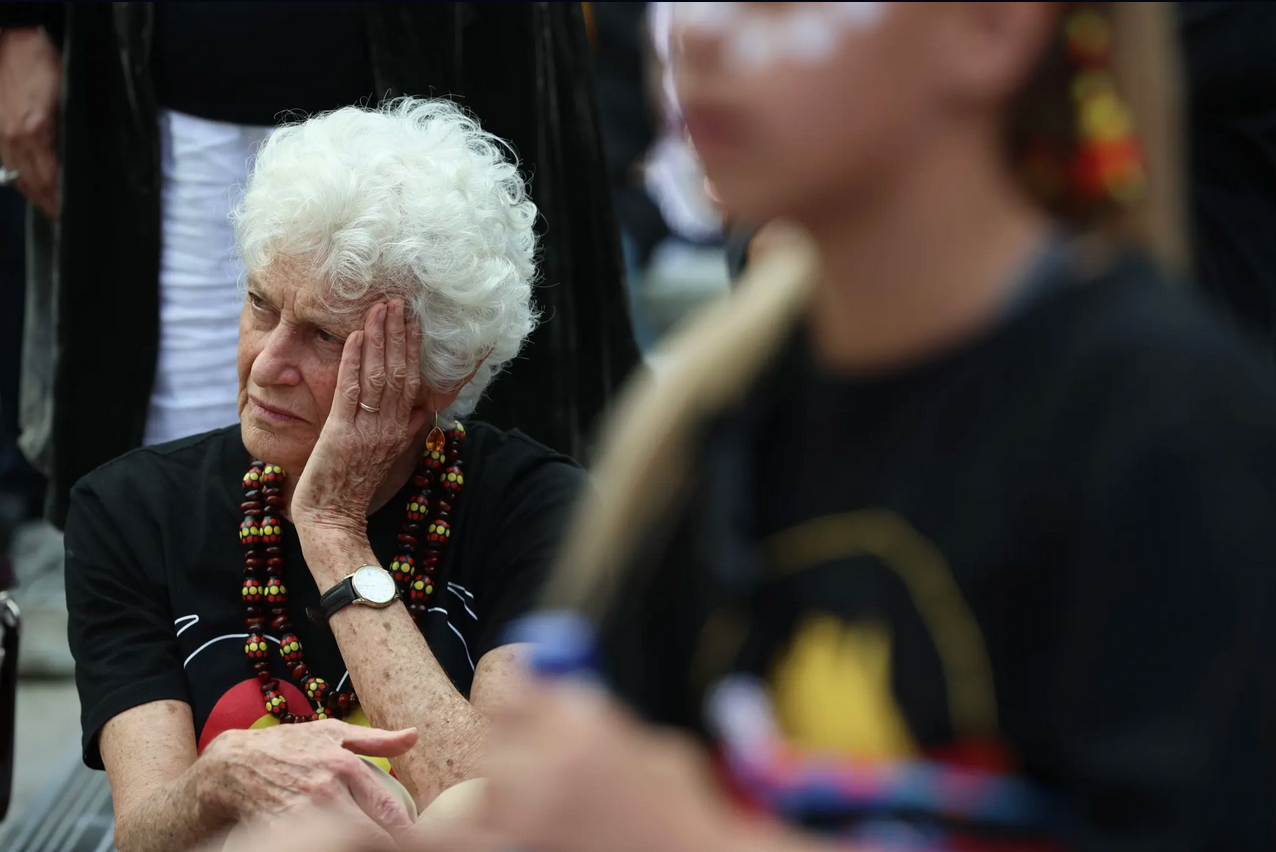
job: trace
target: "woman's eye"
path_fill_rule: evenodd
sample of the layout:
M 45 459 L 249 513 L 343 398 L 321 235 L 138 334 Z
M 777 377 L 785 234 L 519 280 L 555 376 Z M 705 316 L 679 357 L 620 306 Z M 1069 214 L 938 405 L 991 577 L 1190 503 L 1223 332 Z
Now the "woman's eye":
M 248 300 L 251 307 L 257 310 L 264 310 L 266 306 L 265 300 L 259 295 L 250 292 L 248 295 Z
M 324 342 L 327 343 L 343 342 L 343 339 L 336 335 L 328 332 L 322 329 L 318 329 L 316 333 L 319 339 Z

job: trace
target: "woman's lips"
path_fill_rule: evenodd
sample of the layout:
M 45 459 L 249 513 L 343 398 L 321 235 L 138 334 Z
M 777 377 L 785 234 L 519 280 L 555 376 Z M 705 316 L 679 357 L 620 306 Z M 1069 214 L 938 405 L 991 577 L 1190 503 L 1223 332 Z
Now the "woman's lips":
M 270 421 L 283 423 L 286 422 L 302 422 L 303 419 L 285 410 L 266 405 L 257 399 L 250 396 L 249 399 L 256 415 Z

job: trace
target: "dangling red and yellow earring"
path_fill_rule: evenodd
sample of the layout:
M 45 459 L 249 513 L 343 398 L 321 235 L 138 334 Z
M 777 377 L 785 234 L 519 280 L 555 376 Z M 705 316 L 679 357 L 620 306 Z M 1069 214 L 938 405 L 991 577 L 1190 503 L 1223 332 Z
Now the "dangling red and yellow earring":
M 1112 31 L 1110 20 L 1095 3 L 1078 3 L 1068 11 L 1063 25 L 1068 60 L 1074 71 L 1069 91 L 1076 108 L 1076 147 L 1069 170 L 1070 188 L 1082 205 L 1108 201 L 1123 205 L 1139 199 L 1145 188 L 1143 153 L 1136 137 L 1131 113 L 1120 97 L 1111 69 Z
M 443 450 L 445 443 L 445 435 L 438 422 L 438 412 L 436 411 L 434 417 L 434 423 L 433 427 L 427 436 L 426 443 L 427 450 L 431 452 L 439 452 Z

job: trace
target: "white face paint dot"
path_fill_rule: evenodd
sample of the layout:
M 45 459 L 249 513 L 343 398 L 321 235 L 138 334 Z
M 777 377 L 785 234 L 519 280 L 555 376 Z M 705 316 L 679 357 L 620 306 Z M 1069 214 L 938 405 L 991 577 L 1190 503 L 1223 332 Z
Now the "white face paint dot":
M 886 4 L 882 2 L 832 2 L 821 4 L 821 8 L 826 9 L 829 13 L 844 22 L 849 29 L 866 28 L 876 24 L 880 20 Z
M 679 2 L 674 4 L 675 25 L 701 29 L 714 32 L 723 32 L 729 24 L 737 20 L 741 15 L 738 2 Z
M 757 74 L 787 60 L 801 64 L 814 65 L 829 61 L 835 53 L 843 36 L 873 28 L 882 18 L 886 4 L 882 2 L 794 3 L 778 14 L 761 14 L 742 3 L 682 2 L 674 4 L 674 26 L 685 29 L 697 29 L 704 33 L 722 36 L 726 60 L 740 71 Z
M 757 72 L 773 65 L 779 57 L 781 45 L 773 36 L 771 30 L 766 21 L 750 17 L 736 27 L 728 44 L 729 58 L 736 66 L 746 71 Z
M 785 21 L 784 28 L 788 31 L 782 35 L 788 49 L 786 53 L 796 61 L 807 64 L 813 64 L 826 61 L 832 56 L 837 47 L 839 34 L 836 29 L 830 26 L 826 16 L 814 9 L 805 9 L 794 13 Z

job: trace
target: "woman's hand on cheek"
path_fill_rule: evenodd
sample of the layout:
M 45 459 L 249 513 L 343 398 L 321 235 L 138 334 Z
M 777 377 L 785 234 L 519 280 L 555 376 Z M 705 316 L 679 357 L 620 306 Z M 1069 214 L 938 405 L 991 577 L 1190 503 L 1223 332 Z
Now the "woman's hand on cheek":
M 580 686 L 537 685 L 518 706 L 497 714 L 488 750 L 488 790 L 481 820 L 483 828 L 509 840 L 512 848 L 553 850 L 557 852 L 708 852 L 732 847 L 736 823 L 723 798 L 716 792 L 703 753 L 683 738 L 642 725 L 600 691 Z
M 349 335 L 343 350 L 330 412 L 294 493 L 290 509 L 300 534 L 325 529 L 360 535 L 366 534 L 366 519 L 371 500 L 394 463 L 425 425 L 429 413 L 416 406 L 421 386 L 420 356 L 421 342 L 419 326 L 406 320 L 402 301 L 374 304 L 367 312 L 364 328 Z

